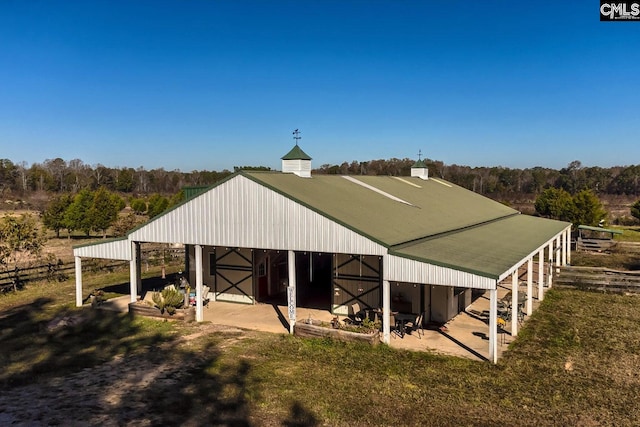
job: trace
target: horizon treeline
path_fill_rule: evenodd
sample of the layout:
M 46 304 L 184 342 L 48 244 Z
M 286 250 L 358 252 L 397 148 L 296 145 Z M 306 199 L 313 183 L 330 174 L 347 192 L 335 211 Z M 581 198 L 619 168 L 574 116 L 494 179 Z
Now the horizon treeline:
M 168 171 L 163 168 L 147 170 L 142 167 L 107 167 L 100 164 L 91 166 L 78 159 L 67 161 L 57 158 L 27 166 L 26 162 L 15 163 L 8 159 L 0 159 L 0 195 L 2 199 L 25 198 L 34 192 L 63 193 L 76 193 L 84 189 L 94 190 L 103 187 L 111 191 L 134 195 L 165 194 L 175 194 L 185 187 L 211 185 L 233 173 L 229 170 L 217 171 L 198 171 L 184 172 L 177 170 Z M 512 194 L 540 194 L 544 189 L 552 187 L 564 189 L 572 195 L 587 188 L 597 194 L 638 196 L 640 192 L 640 165 L 608 167 L 585 167 L 577 160 L 560 169 L 538 167 L 522 169 L 503 167 L 473 167 L 453 164 L 447 166 L 441 161 L 425 159 L 431 177 L 441 178 L 478 193 L 494 197 Z M 375 175 L 409 176 L 411 167 L 416 160 L 391 158 L 393 159 L 344 162 L 339 165 L 325 164 L 311 171 L 316 174 Z M 234 168 L 234 172 L 238 170 L 271 170 L 263 166 L 243 166 Z

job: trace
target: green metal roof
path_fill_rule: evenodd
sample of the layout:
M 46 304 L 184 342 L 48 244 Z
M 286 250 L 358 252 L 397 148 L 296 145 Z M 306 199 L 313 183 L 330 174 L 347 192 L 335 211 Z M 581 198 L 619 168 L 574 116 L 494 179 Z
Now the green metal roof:
M 309 156 L 296 144 L 288 153 L 281 158 L 283 160 L 311 160 L 313 159 Z
M 449 267 L 491 278 L 496 278 L 546 243 L 551 238 L 559 233 L 567 227 L 569 223 L 519 214 L 492 222 L 450 233 L 408 245 L 392 248 L 390 252 L 397 255 L 429 262 L 433 264 Z
M 416 161 L 412 166 L 412 168 L 427 168 L 427 167 L 424 161 L 420 159 L 421 160 Z
M 185 199 L 189 199 L 207 190 L 212 186 L 208 185 L 205 185 L 207 186 L 186 186 L 182 188 L 184 195 Z
M 351 179 L 370 186 L 410 204 L 405 204 L 337 175 L 315 175 L 311 178 L 302 179 L 291 174 L 251 172 L 245 172 L 249 177 L 387 246 L 391 246 L 490 221 L 517 213 L 517 211 L 487 198 L 452 184 L 440 181 L 406 177 L 398 178 L 386 176 L 352 176 Z
M 480 275 L 485 277 L 496 278 L 530 254 L 567 227 L 569 223 L 524 215 L 511 208 L 458 186 L 439 179 L 422 180 L 418 178 L 378 176 L 352 176 L 348 179 L 334 175 L 317 175 L 304 179 L 289 174 L 252 172 L 245 175 L 388 247 L 392 254 Z M 356 184 L 353 180 L 366 184 L 378 191 Z

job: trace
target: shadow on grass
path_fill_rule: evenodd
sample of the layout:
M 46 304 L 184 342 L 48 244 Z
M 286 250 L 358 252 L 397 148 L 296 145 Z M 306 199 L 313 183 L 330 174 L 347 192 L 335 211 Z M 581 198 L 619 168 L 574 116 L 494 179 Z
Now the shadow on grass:
M 627 263 L 626 263 L 625 267 L 629 270 L 632 271 L 636 271 L 640 270 L 640 261 L 634 260 L 636 261 L 631 261 Z
M 142 347 L 156 344 L 171 339 L 161 333 L 152 333 L 140 334 L 140 328 L 129 316 L 101 311 L 51 307 L 52 300 L 40 298 L 32 303 L 10 309 L 0 320 L 0 346 L 2 350 L 0 360 L 3 370 L 0 374 L 0 384 L 6 387 L 30 383 L 36 380 L 96 365 L 110 359 L 119 354 L 126 355 Z
M 198 351 L 181 349 L 170 349 L 155 355 L 147 354 L 145 373 L 153 379 L 146 387 L 133 387 L 119 399 L 124 404 L 108 407 L 108 416 L 115 417 L 120 425 L 127 425 L 142 418 L 150 421 L 152 425 L 218 425 L 251 426 L 251 412 L 248 397 L 259 395 L 258 386 L 250 380 L 251 365 L 245 361 L 215 369 L 215 365 L 221 365 L 219 348 L 213 344 L 209 343 Z M 134 377 L 138 376 L 140 372 L 128 374 Z M 135 378 L 122 379 L 131 383 Z
M 0 377 L 0 387 L 6 391 L 0 398 L 0 418 L 2 422 L 30 425 L 53 425 L 79 422 L 88 425 L 126 425 L 130 424 L 167 425 L 219 425 L 252 426 L 252 404 L 260 404 L 262 384 L 252 374 L 252 363 L 241 355 L 235 358 L 223 358 L 219 343 L 224 337 L 212 335 L 193 345 L 176 338 L 174 325 L 170 322 L 138 321 L 125 314 L 85 308 L 80 310 L 55 307 L 50 299 L 39 299 L 31 303 L 9 310 L 0 320 L 0 363 L 3 367 Z M 282 423 L 287 426 L 314 426 L 318 424 L 316 417 L 298 402 L 294 402 L 287 417 Z
M 290 409 L 290 416 L 281 424 L 285 427 L 311 427 L 319 425 L 318 421 L 314 415 L 303 407 L 300 403 L 296 401 Z

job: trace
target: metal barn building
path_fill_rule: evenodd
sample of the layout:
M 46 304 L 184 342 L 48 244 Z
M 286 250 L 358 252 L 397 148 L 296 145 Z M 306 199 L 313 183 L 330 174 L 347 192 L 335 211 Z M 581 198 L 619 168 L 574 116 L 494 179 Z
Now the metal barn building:
M 553 266 L 567 264 L 569 255 L 570 223 L 523 215 L 518 211 L 441 179 L 429 178 L 425 164 L 419 160 L 412 169 L 411 177 L 311 175 L 311 158 L 296 145 L 282 160 L 282 172 L 238 172 L 134 230 L 124 238 L 74 248 L 76 264 L 76 304 L 82 305 L 82 258 L 102 258 L 130 261 L 131 302 L 136 301 L 141 288 L 140 269 L 140 245 L 146 242 L 184 244 L 186 248 L 188 279 L 196 287 L 196 320 L 202 320 L 202 288 L 208 285 L 211 300 L 250 304 L 281 299 L 293 314 L 296 307 L 311 304 L 345 316 L 354 302 L 365 308 L 382 308 L 384 343 L 390 340 L 389 314 L 392 310 L 424 312 L 426 320 L 445 323 L 471 304 L 474 289 L 489 293 L 489 354 L 492 361 L 497 361 L 497 284 L 512 276 L 514 307 L 518 297 L 518 268 L 527 267 L 527 315 L 532 311 L 533 261 L 537 262 L 538 299 L 543 298 L 544 286 L 551 286 Z M 517 318 L 513 316 L 512 331 L 517 334 Z

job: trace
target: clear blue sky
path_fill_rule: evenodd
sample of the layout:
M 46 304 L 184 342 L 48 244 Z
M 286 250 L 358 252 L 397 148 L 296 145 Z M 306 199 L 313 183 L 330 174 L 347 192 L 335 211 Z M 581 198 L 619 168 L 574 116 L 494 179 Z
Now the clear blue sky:
M 0 4 L 0 157 L 30 164 L 52 158 L 79 159 L 91 165 L 197 170 L 220 170 L 242 165 L 261 165 L 280 169 L 280 159 L 293 145 L 292 130 L 301 129 L 301 146 L 313 159 L 313 167 L 356 160 L 416 157 L 419 149 L 429 159 L 472 166 L 545 167 L 560 168 L 577 159 L 587 166 L 640 165 L 640 22 L 600 22 L 598 1 L 349 1 L 345 0 L 245 1 L 87 1 L 3 0 Z

